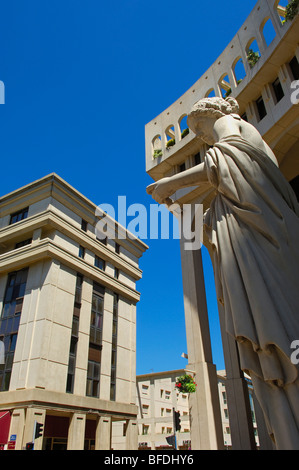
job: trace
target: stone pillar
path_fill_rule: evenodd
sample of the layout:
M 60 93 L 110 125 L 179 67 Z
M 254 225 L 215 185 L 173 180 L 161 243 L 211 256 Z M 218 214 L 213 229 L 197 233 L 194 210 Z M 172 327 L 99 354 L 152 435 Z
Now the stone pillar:
M 44 425 L 45 425 L 46 411 L 41 409 L 31 408 L 27 408 L 26 412 L 26 416 L 24 432 L 23 439 L 23 447 L 25 447 L 27 442 L 34 442 L 34 450 L 42 450 L 43 436 L 40 437 L 34 440 L 33 436 L 34 428 L 35 421 Z
M 85 429 L 86 419 L 86 414 L 74 413 L 71 418 L 70 421 L 69 431 L 68 435 L 67 450 L 84 450 Z
M 219 314 L 226 371 L 226 382 L 225 382 L 227 397 L 232 445 L 233 450 L 251 450 L 256 449 L 252 419 L 250 406 L 248 388 L 243 373 L 240 369 L 239 358 L 236 341 L 232 337 L 227 334 L 225 327 L 225 322 L 224 311 L 222 305 L 218 303 Z
M 125 437 L 125 449 L 128 450 L 138 450 L 138 432 L 137 419 L 128 419 L 130 420 L 126 420 Z
M 97 423 L 95 441 L 95 450 L 111 450 L 111 436 L 112 424 L 111 417 L 107 416 L 100 416 Z
M 194 394 L 190 394 L 190 406 L 191 444 L 193 450 L 203 450 L 224 449 L 222 424 L 218 391 L 217 376 L 216 368 L 212 361 L 212 354 L 208 316 L 204 281 L 201 250 L 186 251 L 183 237 L 181 240 L 181 255 L 183 282 L 186 331 L 189 364 L 188 369 L 194 371 L 196 375 L 195 379 L 198 385 L 197 390 Z
M 15 450 L 23 450 L 23 440 L 25 421 L 25 409 L 23 408 L 21 409 L 17 409 L 12 412 L 10 427 L 9 436 L 14 435 L 12 434 L 16 435 L 16 439 Z M 32 436 L 31 435 L 31 439 L 30 442 L 32 440 Z

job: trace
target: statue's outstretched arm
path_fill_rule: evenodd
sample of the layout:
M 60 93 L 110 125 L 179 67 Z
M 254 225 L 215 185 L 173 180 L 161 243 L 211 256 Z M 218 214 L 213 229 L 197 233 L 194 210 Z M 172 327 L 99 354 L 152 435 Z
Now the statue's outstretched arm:
M 202 183 L 208 181 L 207 174 L 204 162 L 184 171 L 175 175 L 170 177 L 166 177 L 152 184 L 147 187 L 147 193 L 152 195 L 153 199 L 155 199 L 159 204 L 168 203 L 169 201 L 169 197 L 173 194 L 179 189 L 192 186 L 198 186 Z

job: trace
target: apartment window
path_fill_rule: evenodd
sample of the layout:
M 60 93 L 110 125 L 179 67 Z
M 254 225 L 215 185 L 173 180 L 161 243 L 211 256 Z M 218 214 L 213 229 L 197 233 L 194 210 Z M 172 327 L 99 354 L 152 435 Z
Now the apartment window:
M 114 401 L 116 396 L 116 372 L 117 350 L 117 344 L 118 322 L 118 310 L 119 298 L 117 294 L 112 294 L 114 295 L 113 304 L 113 314 L 112 337 L 112 346 L 111 367 L 111 371 L 110 394 L 110 400 Z
M 105 289 L 97 283 L 94 283 L 93 288 L 90 330 L 89 347 L 88 362 L 87 373 L 86 396 L 99 397 L 100 373 L 101 360 L 102 340 L 103 314 L 104 295 Z
M 83 259 L 85 258 L 85 249 L 84 247 L 80 245 L 79 248 L 79 257 Z
M 171 392 L 169 391 L 165 391 L 165 399 L 168 400 L 170 399 L 170 396 Z
M 32 240 L 32 238 L 30 238 L 25 240 L 24 240 L 20 242 L 16 243 L 15 248 L 15 249 L 23 247 L 28 245 L 31 244 Z
M 228 409 L 224 408 L 224 415 L 227 420 L 229 416 L 228 415 Z
M 87 384 L 86 395 L 92 397 L 99 397 L 99 393 L 100 373 L 100 365 L 98 361 L 93 361 L 89 360 L 88 362 L 87 379 Z
M 77 351 L 77 346 L 79 334 L 79 321 L 81 305 L 81 300 L 83 277 L 81 274 L 77 274 L 74 304 L 72 325 L 71 340 L 70 348 L 69 353 L 69 358 L 67 379 L 66 392 L 69 393 L 73 393 L 75 374 L 75 370 Z
M 96 267 L 102 270 L 105 270 L 105 261 L 96 255 L 95 254 L 95 259 L 94 263 L 95 267 Z
M 19 211 L 12 214 L 11 213 L 10 220 L 10 224 L 13 224 L 27 218 L 28 216 L 28 212 L 29 208 L 27 207 Z
M 142 407 L 142 414 L 144 415 L 148 415 L 149 409 L 149 405 L 145 404 L 143 404 Z
M 114 275 L 115 279 L 119 279 L 119 269 L 118 268 L 114 268 Z
M 263 98 L 261 97 L 260 97 L 256 100 L 256 104 L 258 115 L 259 120 L 262 120 L 266 115 L 267 114 Z
M 115 243 L 115 252 L 118 254 L 120 254 L 120 245 L 117 243 Z
M 224 404 L 227 404 L 227 401 L 226 392 L 223 391 L 222 393 L 223 401 Z
M 88 224 L 86 220 L 82 219 L 81 225 L 81 229 L 86 232 L 87 232 L 87 226 Z
M 148 435 L 149 431 L 149 425 L 143 425 L 142 430 L 142 435 Z
M 183 164 L 179 165 L 179 172 L 182 172 L 186 170 L 186 166 L 184 162 Z
M 272 86 L 274 93 L 276 101 L 277 104 L 284 96 L 283 88 L 282 87 L 279 78 L 277 78 L 272 84 Z
M 296 56 L 294 56 L 292 60 L 289 62 L 289 66 L 291 70 L 294 80 L 298 80 L 299 78 L 299 64 Z
M 149 386 L 145 385 L 142 385 L 142 393 L 147 395 L 148 394 Z
M 193 158 L 194 160 L 194 165 L 197 165 L 201 163 L 201 158 L 200 153 L 196 153 L 198 154 L 195 154 Z
M 0 365 L 0 391 L 7 391 L 9 388 L 10 378 L 12 369 L 14 353 L 16 345 L 20 319 L 25 292 L 28 272 L 28 268 L 8 274 L 8 277 L 1 316 L 0 325 L 0 340 L 3 341 L 5 350 L 5 364 Z

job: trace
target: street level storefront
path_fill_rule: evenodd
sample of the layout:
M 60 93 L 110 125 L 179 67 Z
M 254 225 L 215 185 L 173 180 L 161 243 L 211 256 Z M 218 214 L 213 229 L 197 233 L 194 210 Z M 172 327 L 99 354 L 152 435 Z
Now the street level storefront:
M 9 433 L 11 418 L 11 413 L 8 409 L 7 411 L 0 411 L 0 450 L 4 450 L 7 446 L 9 438 Z

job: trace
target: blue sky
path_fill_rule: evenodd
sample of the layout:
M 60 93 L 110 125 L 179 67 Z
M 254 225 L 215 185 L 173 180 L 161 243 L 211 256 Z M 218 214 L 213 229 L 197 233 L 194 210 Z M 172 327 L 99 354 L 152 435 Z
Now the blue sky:
M 117 206 L 117 195 L 126 195 L 128 204 L 139 203 L 148 207 L 153 202 L 144 189 L 153 181 L 145 172 L 144 126 L 184 93 L 216 59 L 244 22 L 255 4 L 255 0 L 222 2 L 204 2 L 191 0 L 185 5 L 177 0 L 120 0 L 105 2 L 98 0 L 11 0 L 1 5 L 0 28 L 0 79 L 5 83 L 5 105 L 0 106 L 0 135 L 1 181 L 0 196 L 54 171 L 96 204 L 107 203 Z M 150 247 L 141 260 L 140 266 L 144 274 L 137 286 L 142 295 L 137 311 L 137 374 L 183 368 L 187 361 L 179 356 L 187 351 L 184 318 L 182 282 L 179 245 L 177 240 L 145 240 Z M 205 271 L 214 360 L 218 369 L 224 368 L 222 356 L 213 279 L 208 258 L 204 252 Z

